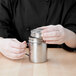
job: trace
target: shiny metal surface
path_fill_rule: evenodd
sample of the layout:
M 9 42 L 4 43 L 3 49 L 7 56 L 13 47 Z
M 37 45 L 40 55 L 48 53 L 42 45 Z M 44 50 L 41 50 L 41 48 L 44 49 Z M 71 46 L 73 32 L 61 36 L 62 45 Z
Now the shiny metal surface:
M 34 63 L 40 63 L 48 61 L 47 60 L 47 46 L 45 42 L 43 40 L 41 36 L 41 31 L 43 30 L 38 28 L 31 31 L 31 36 L 29 38 L 29 60 Z
M 30 48 L 29 57 L 30 55 L 29 59 L 31 62 L 38 63 L 46 62 L 47 60 L 47 45 L 43 42 L 38 42 L 38 38 L 37 41 L 34 37 L 32 42 L 29 42 L 29 50 Z
M 43 30 L 38 28 L 36 29 L 31 30 L 31 36 L 34 37 L 38 38 L 42 38 L 41 35 L 41 31 Z

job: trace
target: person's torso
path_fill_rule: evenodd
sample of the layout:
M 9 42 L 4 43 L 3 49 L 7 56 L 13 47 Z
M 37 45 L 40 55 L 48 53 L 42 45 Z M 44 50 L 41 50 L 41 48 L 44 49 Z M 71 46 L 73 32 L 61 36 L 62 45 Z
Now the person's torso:
M 72 0 L 12 0 L 13 17 L 13 22 L 18 33 L 22 41 L 25 40 L 29 41 L 28 40 L 28 38 L 30 34 L 30 31 L 35 28 L 43 26 L 52 25 L 62 24 L 62 25 L 64 24 L 64 20 L 67 13 L 70 7 L 68 6 L 72 5 L 73 1 L 72 3 Z

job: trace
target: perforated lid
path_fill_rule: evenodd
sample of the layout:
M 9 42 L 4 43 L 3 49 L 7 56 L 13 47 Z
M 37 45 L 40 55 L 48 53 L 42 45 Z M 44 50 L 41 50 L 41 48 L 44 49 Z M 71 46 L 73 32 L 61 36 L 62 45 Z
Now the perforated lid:
M 41 33 L 42 29 L 38 28 L 31 30 L 31 36 L 37 38 L 42 38 L 41 35 Z

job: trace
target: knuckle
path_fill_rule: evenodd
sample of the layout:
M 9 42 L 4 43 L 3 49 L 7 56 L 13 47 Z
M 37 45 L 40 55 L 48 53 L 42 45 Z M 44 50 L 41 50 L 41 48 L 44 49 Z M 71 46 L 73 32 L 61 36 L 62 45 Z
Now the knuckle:
M 57 27 L 59 30 L 64 28 L 63 27 L 62 25 L 61 25 L 57 25 Z
M 62 27 L 62 25 L 58 24 L 57 27 Z
M 11 39 L 14 40 L 18 40 L 15 38 Z
M 12 38 L 11 41 L 17 41 L 17 39 L 16 38 Z

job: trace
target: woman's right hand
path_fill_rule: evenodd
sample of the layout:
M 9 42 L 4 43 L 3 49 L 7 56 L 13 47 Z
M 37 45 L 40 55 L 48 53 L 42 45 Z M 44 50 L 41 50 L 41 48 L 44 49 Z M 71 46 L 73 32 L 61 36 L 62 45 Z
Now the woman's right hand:
M 22 42 L 20 42 L 16 39 L 4 38 L 2 39 L 0 39 L 0 48 L 3 50 L 0 50 L 1 53 L 8 58 L 13 59 L 20 59 L 24 57 L 26 50 L 25 52 L 27 44 L 26 41 Z

